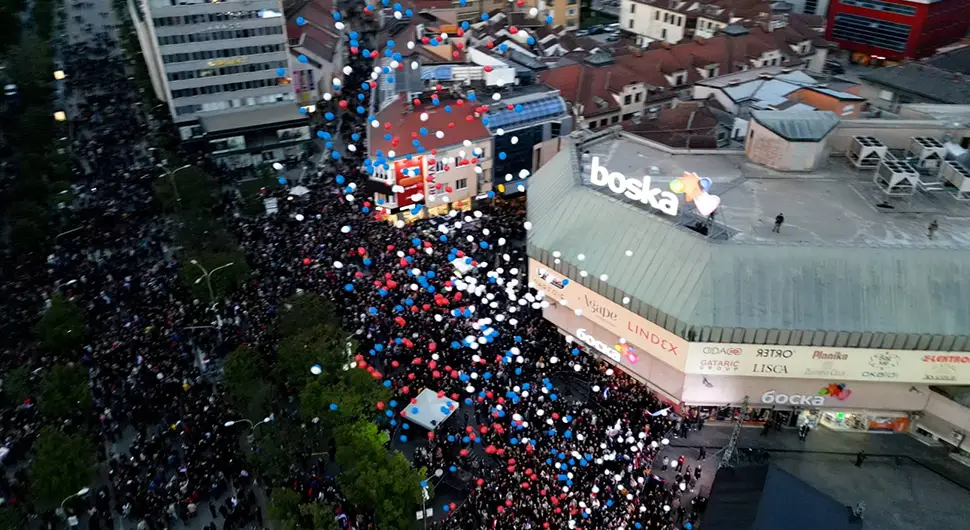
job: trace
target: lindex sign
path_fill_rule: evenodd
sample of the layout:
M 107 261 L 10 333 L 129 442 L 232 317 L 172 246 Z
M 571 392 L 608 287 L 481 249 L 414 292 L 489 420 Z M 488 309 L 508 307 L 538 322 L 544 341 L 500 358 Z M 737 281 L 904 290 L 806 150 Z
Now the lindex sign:
M 820 395 L 784 394 L 778 393 L 772 389 L 762 394 L 761 398 L 761 402 L 765 404 L 790 405 L 799 405 L 820 406 L 825 404 L 825 397 Z

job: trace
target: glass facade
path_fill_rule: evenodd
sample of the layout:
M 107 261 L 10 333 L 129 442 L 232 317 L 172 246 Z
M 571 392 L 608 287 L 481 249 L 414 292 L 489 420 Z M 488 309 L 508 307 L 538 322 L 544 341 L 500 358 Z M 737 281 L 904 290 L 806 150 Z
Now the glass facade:
M 503 160 L 496 156 L 493 160 L 494 184 L 514 185 L 520 180 L 519 173 L 522 169 L 532 171 L 533 155 L 533 146 L 543 141 L 544 124 L 539 124 L 494 137 L 495 147 L 495 153 L 504 153 L 508 156 Z M 505 178 L 508 174 L 512 175 L 511 181 Z M 517 138 L 517 143 L 512 143 L 512 137 Z
M 880 0 L 840 0 L 843 5 L 846 5 L 870 9 L 907 16 L 916 16 L 916 8 L 911 6 L 904 5 L 887 2 Z
M 870 45 L 876 47 L 901 52 L 905 52 L 912 27 L 908 24 L 896 23 L 858 15 L 841 13 L 836 15 L 832 32 L 832 38 L 834 39 Z

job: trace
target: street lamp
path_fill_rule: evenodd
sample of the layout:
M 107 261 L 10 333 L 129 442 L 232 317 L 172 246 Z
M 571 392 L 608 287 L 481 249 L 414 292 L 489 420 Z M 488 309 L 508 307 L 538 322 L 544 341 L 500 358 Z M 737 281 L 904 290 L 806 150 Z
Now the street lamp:
M 60 507 L 58 508 L 58 512 L 64 514 L 64 504 L 72 498 L 76 497 L 80 497 L 86 495 L 91 490 L 87 487 L 83 487 L 78 491 L 76 493 L 72 494 L 67 497 L 60 503 Z
M 274 414 L 269 415 L 271 416 L 266 417 L 261 421 L 255 424 L 251 420 L 247 419 L 231 420 L 225 422 L 224 425 L 226 427 L 231 427 L 236 424 L 241 423 L 249 423 L 251 426 L 251 432 L 255 430 L 258 426 L 265 423 L 269 423 L 274 421 Z
M 211 302 L 215 304 L 215 298 L 213 289 L 211 283 L 211 276 L 217 271 L 234 265 L 234 261 L 220 266 L 210 271 L 209 271 L 196 260 L 192 259 L 190 263 L 196 266 L 202 271 L 203 275 L 198 278 L 194 283 L 196 284 L 200 283 L 205 278 Z
M 53 72 L 54 79 L 58 81 L 63 80 L 67 77 L 65 72 L 62 70 L 57 70 Z
M 169 179 L 176 199 L 176 203 L 179 208 L 181 204 L 181 199 L 178 190 L 175 178 L 175 174 L 180 171 L 194 166 L 186 164 L 172 171 L 168 170 L 164 163 L 158 163 L 157 167 L 161 169 L 165 172 Z M 151 150 L 155 148 L 150 148 Z

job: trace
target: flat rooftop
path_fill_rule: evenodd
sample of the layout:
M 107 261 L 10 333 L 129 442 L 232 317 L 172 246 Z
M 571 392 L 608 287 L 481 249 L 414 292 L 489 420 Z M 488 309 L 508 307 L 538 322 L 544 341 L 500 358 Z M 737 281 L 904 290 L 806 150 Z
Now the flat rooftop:
M 743 154 L 673 155 L 624 136 L 606 132 L 599 141 L 580 142 L 574 137 L 530 179 L 528 215 L 534 227 L 529 233 L 529 255 L 619 304 L 625 297 L 631 310 L 681 335 L 693 334 L 693 340 L 729 341 L 737 329 L 887 334 L 878 338 L 885 347 L 946 350 L 967 348 L 970 338 L 970 207 L 945 194 L 930 199 L 919 195 L 909 202 L 895 201 L 891 214 L 876 206 L 886 200 L 871 182 L 873 171 L 856 173 L 843 158 L 831 158 L 823 168 L 811 173 L 779 173 L 749 162 Z M 651 174 L 654 187 L 663 188 L 687 171 L 712 179 L 711 191 L 722 199 L 713 225 L 706 236 L 691 228 L 701 219 L 681 196 L 680 212 L 673 218 L 588 184 L 590 159 L 595 155 L 608 170 L 633 177 Z M 811 335 L 791 335 L 770 340 L 811 344 Z M 927 227 L 934 218 L 941 226 L 932 241 L 927 236 Z M 771 232 L 778 212 L 786 217 L 780 233 Z
M 809 173 L 783 173 L 749 162 L 743 154 L 713 155 L 672 155 L 630 139 L 621 138 L 582 147 L 581 151 L 600 158 L 602 164 L 627 176 L 651 175 L 665 184 L 689 171 L 713 180 L 712 192 L 722 198 L 715 221 L 733 230 L 731 242 L 763 244 L 807 244 L 827 246 L 860 246 L 970 249 L 970 206 L 941 193 L 939 200 L 920 200 L 919 194 L 907 204 L 894 204 L 894 209 L 888 211 L 876 206 L 885 199 L 872 182 L 873 170 L 858 172 L 843 158 L 832 158 L 819 170 Z M 784 213 L 785 222 L 780 233 L 772 233 L 775 215 Z M 927 238 L 927 227 L 934 218 L 941 225 L 933 240 Z M 652 173 L 650 167 L 660 170 Z

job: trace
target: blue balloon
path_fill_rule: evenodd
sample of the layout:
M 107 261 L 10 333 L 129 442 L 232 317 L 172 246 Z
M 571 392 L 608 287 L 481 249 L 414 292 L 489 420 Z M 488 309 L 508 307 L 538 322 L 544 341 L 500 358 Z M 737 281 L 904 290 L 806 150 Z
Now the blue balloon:
M 286 178 L 281 176 L 278 179 L 279 184 L 284 185 L 288 184 L 287 183 L 287 179 Z
M 346 284 L 344 288 L 346 290 L 344 291 L 350 292 L 354 291 L 354 288 L 352 284 Z
M 298 26 L 302 26 L 306 24 L 307 22 L 305 18 L 301 16 L 299 17 L 297 17 L 296 22 Z
M 281 77 L 285 76 L 286 72 L 286 70 L 284 67 L 280 67 L 278 68 L 277 68 L 276 72 L 279 77 Z
M 338 409 L 338 405 L 334 403 L 331 403 L 329 407 L 331 411 L 335 411 Z
M 308 58 L 304 55 L 300 54 L 302 55 L 298 55 L 298 61 L 302 63 L 308 63 Z
M 340 12 L 334 12 L 333 15 L 332 15 L 335 21 L 340 21 L 342 18 L 342 16 Z

